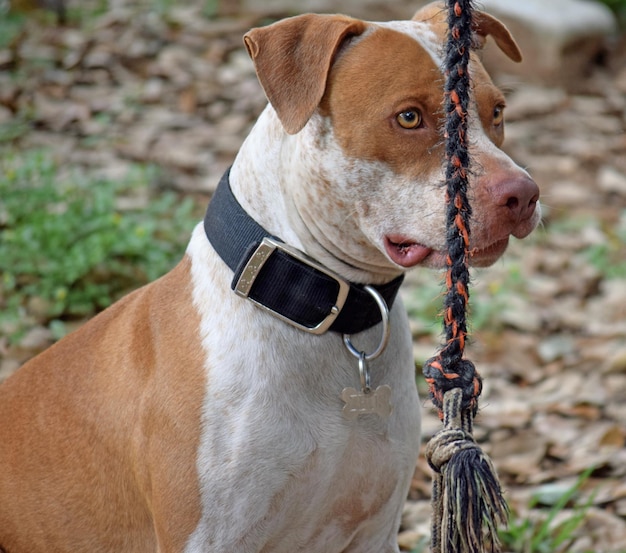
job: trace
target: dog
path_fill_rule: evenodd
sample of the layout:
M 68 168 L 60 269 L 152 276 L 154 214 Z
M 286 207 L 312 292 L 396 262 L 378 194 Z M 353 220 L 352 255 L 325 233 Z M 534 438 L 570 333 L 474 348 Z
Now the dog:
M 439 268 L 445 265 L 445 200 L 442 138 L 442 46 L 446 30 L 444 7 L 434 3 L 418 12 L 411 21 L 371 23 L 339 15 L 300 15 L 251 31 L 243 38 L 269 102 L 218 187 L 205 219 L 193 232 L 184 258 L 169 274 L 128 295 L 23 366 L 0 387 L 0 546 L 6 553 L 107 552 L 368 553 L 399 552 L 396 537 L 420 442 L 420 413 L 408 320 L 396 291 L 406 270 L 417 266 Z M 473 99 L 469 131 L 473 164 L 470 191 L 473 207 L 471 263 L 480 267 L 492 264 L 504 253 L 511 235 L 523 239 L 540 220 L 539 187 L 502 151 L 504 99 L 473 52 L 470 65 Z M 477 49 L 489 35 L 514 62 L 521 59 L 518 47 L 502 22 L 476 11 L 473 24 Z

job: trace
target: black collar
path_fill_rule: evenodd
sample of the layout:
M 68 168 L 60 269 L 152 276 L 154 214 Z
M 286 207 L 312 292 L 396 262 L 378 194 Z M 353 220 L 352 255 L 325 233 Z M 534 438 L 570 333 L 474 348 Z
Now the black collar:
M 238 294 L 249 299 L 279 318 L 303 330 L 317 334 L 330 330 L 346 334 L 354 334 L 374 326 L 381 321 L 380 309 L 371 295 L 359 284 L 350 283 L 298 250 L 286 245 L 279 239 L 272 236 L 246 213 L 232 193 L 229 183 L 229 169 L 221 179 L 209 205 L 204 220 L 205 232 L 214 249 L 234 272 L 231 288 Z M 401 276 L 386 284 L 374 286 L 390 308 L 403 280 Z

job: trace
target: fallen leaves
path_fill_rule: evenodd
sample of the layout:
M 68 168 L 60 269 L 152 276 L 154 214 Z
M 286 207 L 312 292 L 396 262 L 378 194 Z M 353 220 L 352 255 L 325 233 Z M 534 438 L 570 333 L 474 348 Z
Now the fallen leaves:
M 530 171 L 541 187 L 545 225 L 526 241 L 514 241 L 502 262 L 475 273 L 471 293 L 473 334 L 467 353 L 484 377 L 485 386 L 475 434 L 495 461 L 514 511 L 527 514 L 530 497 L 536 495 L 544 500 L 565 491 L 585 468 L 596 467 L 584 490 L 598 490 L 573 551 L 620 551 L 626 542 L 626 121 L 626 70 L 617 55 L 613 66 L 600 68 L 574 92 L 517 82 L 508 98 L 506 151 Z M 41 26 L 33 19 L 11 45 L 0 51 L 0 138 L 19 141 L 22 148 L 46 147 L 63 163 L 110 175 L 121 174 L 131 161 L 158 163 L 165 170 L 165 185 L 190 192 L 211 192 L 266 102 L 242 43 L 242 34 L 268 16 L 287 14 L 240 12 L 207 20 L 198 6 L 174 6 L 163 16 L 118 2 L 86 28 Z M 410 273 L 402 294 L 412 316 L 416 355 L 421 362 L 434 353 L 437 343 L 439 299 L 438 276 L 425 270 Z M 408 550 L 428 535 L 430 471 L 421 457 L 404 514 L 400 543 Z M 45 328 L 35 325 L 16 348 L 7 348 L 0 338 L 0 379 L 13 371 L 24 359 L 46 346 L 53 337 Z M 425 400 L 423 434 L 427 440 L 441 425 Z

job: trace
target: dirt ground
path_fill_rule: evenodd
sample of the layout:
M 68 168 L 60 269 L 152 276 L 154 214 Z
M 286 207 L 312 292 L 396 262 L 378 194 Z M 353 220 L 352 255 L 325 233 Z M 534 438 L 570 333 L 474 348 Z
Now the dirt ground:
M 504 258 L 493 267 L 475 272 L 472 293 L 473 340 L 466 353 L 483 375 L 485 384 L 475 435 L 495 461 L 512 509 L 522 517 L 541 517 L 588 467 L 594 469 L 579 495 L 558 515 L 561 521 L 589 499 L 590 504 L 575 540 L 562 551 L 608 553 L 626 552 L 626 63 L 615 48 L 573 89 L 512 79 L 503 81 L 508 94 L 506 151 L 531 173 L 542 189 L 544 224 L 531 238 L 513 243 Z M 206 200 L 266 102 L 240 40 L 247 28 L 296 12 L 270 0 L 257 9 L 254 2 L 235 2 L 213 19 L 203 18 L 193 3 L 171 5 L 163 16 L 122 2 L 81 28 L 44 25 L 33 19 L 16 49 L 0 51 L 0 68 L 23 67 L 19 80 L 0 70 L 0 122 L 7 121 L 26 106 L 35 114 L 36 126 L 23 140 L 23 145 L 49 147 L 61 163 L 108 175 L 122 174 L 133 161 L 158 163 L 166 172 L 168 185 Z M 439 342 L 440 275 L 421 270 L 410 273 L 402 293 L 411 317 L 418 365 L 433 354 Z M 428 535 L 430 472 L 423 458 L 419 460 L 399 539 L 407 551 Z M 413 10 L 408 2 L 335 2 L 334 7 L 312 1 L 297 3 L 298 10 L 339 11 L 373 19 L 410 16 Z M 0 374 L 4 377 L 50 341 L 45 328 L 35 325 L 17 347 L 0 338 Z M 439 428 L 439 422 L 424 398 L 424 441 Z M 52 68 L 34 63 L 40 59 L 53 60 Z

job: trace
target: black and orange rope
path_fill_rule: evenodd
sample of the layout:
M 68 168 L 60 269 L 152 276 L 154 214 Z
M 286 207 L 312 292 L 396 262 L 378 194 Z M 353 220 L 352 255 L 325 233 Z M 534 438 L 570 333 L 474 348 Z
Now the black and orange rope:
M 470 408 L 473 414 L 477 412 L 478 398 L 482 389 L 481 379 L 472 363 L 463 358 L 467 337 L 467 310 L 469 299 L 469 289 L 470 223 L 472 211 L 468 196 L 470 161 L 468 142 L 468 113 L 471 82 L 468 69 L 472 40 L 472 9 L 469 1 L 456 0 L 449 8 L 448 21 L 451 36 L 446 45 L 445 64 L 446 76 L 444 106 L 446 117 L 445 135 L 447 164 L 446 169 L 447 249 L 446 295 L 444 301 L 444 326 L 446 342 L 437 356 L 426 363 L 424 371 L 432 399 L 442 419 L 443 394 L 453 388 L 462 388 L 464 408 Z
M 446 152 L 447 262 L 443 319 L 445 342 L 437 355 L 425 363 L 423 371 L 430 390 L 430 396 L 445 426 L 427 444 L 426 457 L 435 474 L 433 482 L 433 515 L 431 553 L 480 553 L 487 550 L 494 552 L 499 551 L 497 525 L 505 522 L 507 510 L 494 467 L 472 437 L 473 420 L 478 410 L 478 399 L 482 390 L 482 381 L 473 363 L 463 357 L 467 339 L 467 314 L 469 295 L 470 226 L 472 211 L 468 196 L 469 179 L 471 168 L 468 140 L 468 118 L 471 86 L 469 64 L 473 38 L 471 0 L 447 0 L 449 34 L 445 54 L 445 71 L 446 75 L 444 106 L 446 118 L 445 133 Z

